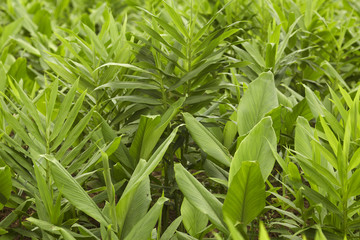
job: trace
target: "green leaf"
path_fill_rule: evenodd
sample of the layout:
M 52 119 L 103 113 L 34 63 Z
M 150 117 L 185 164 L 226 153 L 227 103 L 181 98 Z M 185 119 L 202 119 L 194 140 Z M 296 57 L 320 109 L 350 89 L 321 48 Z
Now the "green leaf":
M 135 71 L 135 72 L 139 72 L 151 74 L 152 73 L 136 66 L 130 64 L 122 63 L 114 63 L 110 62 L 112 63 L 107 63 L 102 65 L 94 70 L 93 72 L 95 72 L 99 70 L 101 68 L 108 66 L 116 66 L 129 69 Z
M 46 100 L 46 135 L 49 139 L 50 135 L 50 124 L 52 119 L 53 113 L 57 98 L 58 92 L 58 85 L 59 81 L 57 77 L 56 79 L 52 84 L 50 96 L 50 98 L 47 102 Z
M 35 162 L 34 165 L 34 170 L 36 178 L 37 186 L 39 190 L 40 195 L 39 197 L 41 198 L 43 205 L 44 205 L 48 216 L 51 217 L 53 213 L 54 205 L 51 191 L 48 186 L 44 177 L 43 176 L 41 171 L 39 170 L 38 163 Z M 56 222 L 52 222 L 50 223 L 56 224 Z
M 232 223 L 240 222 L 240 224 L 248 225 L 251 221 L 261 213 L 265 206 L 265 186 L 263 178 L 261 174 L 260 168 L 258 163 L 249 161 L 243 162 L 239 171 L 235 175 L 231 183 L 223 205 L 223 212 L 224 216 L 230 219 Z
M 72 128 L 62 145 L 58 152 L 56 153 L 56 157 L 60 158 L 58 159 L 62 158 L 62 157 L 68 149 L 76 140 L 87 126 L 88 122 L 89 122 L 94 111 L 95 105 L 94 108 L 89 111 L 75 126 L 76 127 Z
M 57 187 L 68 200 L 69 202 L 77 208 L 93 218 L 100 223 L 106 225 L 104 226 L 109 226 L 109 221 L 103 214 L 99 208 L 79 184 L 67 171 L 60 163 L 59 161 L 52 156 L 48 155 L 43 156 L 46 158 L 50 165 L 51 173 Z
M 56 118 L 54 123 L 54 127 L 50 136 L 50 139 L 51 141 L 55 139 L 61 131 L 65 120 L 68 116 L 70 114 L 68 114 L 72 105 L 72 102 L 75 96 L 79 81 L 76 81 L 72 86 L 66 95 L 61 104 L 59 110 L 59 112 Z
M 324 114 L 324 107 L 323 105 L 311 89 L 305 85 L 303 85 L 305 89 L 305 93 L 306 99 L 313 115 L 316 119 L 319 115 L 323 116 Z
M 259 238 L 261 240 L 270 240 L 270 238 L 267 232 L 263 222 L 261 221 L 259 225 L 260 225 Z
M 248 161 L 255 161 L 259 164 L 264 181 L 267 179 L 273 168 L 275 161 L 271 148 L 275 148 L 277 143 L 275 131 L 272 127 L 272 121 L 270 117 L 265 117 L 257 124 L 253 128 L 245 138 L 243 139 L 238 148 L 231 163 L 229 175 L 229 184 L 231 184 L 232 179 L 237 173 L 241 167 L 243 162 Z
M 185 98 L 181 98 L 170 106 L 165 113 L 161 116 L 141 116 L 139 125 L 136 134 L 129 151 L 132 156 L 137 160 L 141 158 L 145 159 L 149 158 L 154 148 L 168 125 L 173 118 L 178 112 L 183 103 Z
M 162 103 L 158 100 L 153 98 L 141 96 L 117 96 L 111 99 L 112 100 L 117 100 L 121 102 L 141 103 L 143 104 L 154 105 L 161 105 Z
M 344 80 L 340 75 L 328 61 L 324 60 L 321 64 L 321 67 L 323 67 L 325 71 L 324 72 L 326 75 L 333 79 L 337 80 L 337 83 L 339 83 L 348 90 L 350 90 L 349 86 L 348 86 Z
M 357 167 L 358 167 L 358 166 L 360 163 L 360 148 L 358 148 L 353 155 L 351 159 L 348 167 L 348 171 L 349 171 Z
M 11 194 L 12 188 L 11 171 L 9 167 L 7 166 L 3 167 L 0 167 L 0 183 L 1 181 L 0 188 L 0 210 L 2 209 L 9 199 Z
M 230 117 L 230 120 L 226 122 L 223 132 L 224 140 L 223 142 L 225 147 L 229 149 L 231 146 L 237 133 L 237 124 L 235 123 L 237 118 L 237 113 L 235 110 Z
M 86 91 L 78 98 L 78 99 L 75 104 L 67 115 L 66 120 L 61 127 L 61 130 L 60 132 L 60 128 L 56 127 L 54 128 L 54 132 L 53 131 L 52 136 L 57 138 L 52 139 L 50 139 L 55 141 L 52 144 L 51 151 L 52 151 L 58 147 L 64 139 L 65 137 L 68 133 L 76 119 L 79 113 L 82 106 L 83 101 L 85 97 Z M 58 114 L 62 115 L 62 111 L 61 113 L 60 110 Z M 56 136 L 53 132 L 57 133 Z
M 123 89 L 159 89 L 160 87 L 155 85 L 142 82 L 129 82 L 123 81 L 121 82 L 110 82 L 102 85 L 96 88 L 95 89 L 95 90 L 107 88 L 111 88 L 112 90 Z
M 158 148 L 147 162 L 145 160 L 141 159 L 135 169 L 119 201 L 116 206 L 117 217 L 120 230 L 119 232 L 121 233 L 124 225 L 125 218 L 128 213 L 130 204 L 133 199 L 134 195 L 140 184 L 143 180 L 149 176 L 149 175 L 156 167 L 162 159 L 170 144 L 172 142 L 176 135 L 178 128 L 175 128 L 169 136 Z
M 208 223 L 208 219 L 206 215 L 193 206 L 185 197 L 183 200 L 181 207 L 181 215 L 183 219 L 184 220 L 182 220 L 186 230 L 191 236 L 195 237 L 199 237 L 198 234 L 203 230 L 204 230 Z
M 122 232 L 122 236 L 126 236 L 133 228 L 146 214 L 149 208 L 152 198 L 151 200 L 150 182 L 149 177 L 147 177 L 140 183 L 135 192 L 131 202 L 128 207 L 128 213 L 125 220 Z
M 283 40 L 280 44 L 276 55 L 276 64 L 278 64 L 279 63 L 286 48 L 290 39 L 298 30 L 294 31 L 294 29 L 298 22 L 302 17 L 302 15 L 295 20 L 289 28 L 288 31 Z
M 348 184 L 348 197 L 351 198 L 349 197 L 360 195 L 360 169 L 357 169 L 350 178 Z
M 230 160 L 230 155 L 226 148 L 217 140 L 215 136 L 211 133 L 189 113 L 183 113 L 184 118 L 185 120 L 186 126 L 195 142 L 199 145 L 202 150 L 215 159 L 220 163 L 226 166 L 230 166 L 231 158 Z
M 74 240 L 80 237 L 84 237 L 82 235 L 72 232 L 69 230 L 52 224 L 48 222 L 31 217 L 30 217 L 26 219 L 26 220 L 44 230 L 57 235 L 61 235 L 63 236 L 65 240 Z
M 338 145 L 340 144 L 337 139 L 335 135 L 328 125 L 326 121 L 320 115 L 319 119 L 320 117 L 321 126 L 323 127 L 326 137 L 326 139 L 329 143 L 334 152 L 336 156 L 338 152 Z
M 161 197 L 144 217 L 139 221 L 136 224 L 132 229 L 130 233 L 124 238 L 125 240 L 142 239 L 147 239 L 150 237 L 152 230 L 154 227 L 161 213 L 163 205 L 168 199 L 164 197 Z
M 76 82 L 77 78 L 75 74 L 68 69 L 63 65 L 58 62 L 53 62 L 46 60 L 45 61 L 53 70 L 58 75 L 69 83 L 73 84 Z
M 4 111 L 4 108 L 3 111 L 3 115 L 8 124 L 12 127 L 15 132 L 24 142 L 27 145 L 38 153 L 44 153 L 45 151 L 45 146 L 41 145 L 41 146 L 36 142 L 31 139 L 21 124 L 8 112 Z
M 171 7 L 164 1 L 163 2 L 164 6 L 167 12 L 170 16 L 177 28 L 182 34 L 188 38 L 190 38 L 190 37 L 181 18 L 175 10 Z
M 196 208 L 203 213 L 207 215 L 211 222 L 220 230 L 228 234 L 228 231 L 223 222 L 222 203 L 213 195 L 194 177 L 180 164 L 175 164 L 175 175 L 176 181 L 180 189 L 189 202 Z
M 9 41 L 11 40 L 10 36 L 13 36 L 17 34 L 20 30 L 24 19 L 20 18 L 12 22 L 2 29 L 2 31 L 0 39 L 0 51 L 2 52 L 3 49 L 8 42 Z
M 41 133 L 45 134 L 45 129 L 43 125 L 43 123 L 40 118 L 39 113 L 35 105 L 32 101 L 28 96 L 18 84 L 19 83 L 15 82 L 16 87 L 22 101 L 22 102 L 31 116 L 34 120 L 38 128 Z
M 240 136 L 247 134 L 265 115 L 267 113 L 278 106 L 277 93 L 274 82 L 274 77 L 272 73 L 268 72 L 262 74 L 255 80 L 249 84 L 248 89 L 244 94 L 239 104 L 237 113 L 237 117 L 238 131 Z
M 311 128 L 307 120 L 304 118 L 300 116 L 297 120 L 295 132 L 295 151 L 299 153 L 298 157 L 301 157 L 301 155 L 305 156 L 308 159 L 312 159 L 312 154 L 313 150 L 312 149 L 311 140 L 313 140 L 314 136 L 314 129 Z
M 106 190 L 108 198 L 110 211 L 110 216 L 112 227 L 116 233 L 118 227 L 117 222 L 116 212 L 115 203 L 115 191 L 113 183 L 112 184 L 110 169 L 109 163 L 108 154 L 101 150 L 102 159 L 103 165 L 103 170 L 104 168 L 103 174 L 105 182 Z
M 264 68 L 265 67 L 265 63 L 264 59 L 261 55 L 259 51 L 252 45 L 248 42 L 244 42 L 242 45 L 250 55 L 260 66 Z
M 170 224 L 162 235 L 160 239 L 161 240 L 167 240 L 171 239 L 174 234 L 176 230 L 179 226 L 180 225 L 182 220 L 182 216 L 180 216 L 177 218 Z

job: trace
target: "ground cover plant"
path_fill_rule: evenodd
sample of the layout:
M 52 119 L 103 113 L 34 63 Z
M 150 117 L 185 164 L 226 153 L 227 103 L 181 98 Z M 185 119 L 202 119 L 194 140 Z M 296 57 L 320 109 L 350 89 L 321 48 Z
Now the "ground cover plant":
M 165 1 L 128 0 L 124 1 L 72 0 L 0 0 L 0 239 L 155 239 L 159 240 L 228 239 L 360 239 L 360 84 L 360 4 L 354 0 L 341 1 L 331 0 L 219 0 Z

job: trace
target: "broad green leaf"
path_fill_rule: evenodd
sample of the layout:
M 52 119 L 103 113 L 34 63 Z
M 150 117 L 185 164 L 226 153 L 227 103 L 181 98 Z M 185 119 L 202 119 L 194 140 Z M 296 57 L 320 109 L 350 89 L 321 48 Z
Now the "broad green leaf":
M 231 158 L 230 160 L 230 155 L 227 149 L 217 140 L 215 136 L 200 123 L 189 113 L 183 113 L 184 118 L 185 120 L 186 126 L 195 142 L 199 145 L 202 150 L 215 159 L 220 163 L 226 166 L 230 166 Z
M 178 231 L 176 233 L 176 239 L 179 240 L 197 240 L 197 238 L 195 238 L 185 233 Z
M 1 181 L 0 188 L 0 210 L 2 209 L 7 202 L 10 197 L 12 189 L 11 171 L 9 167 L 7 166 L 3 167 L 0 167 L 0 183 Z
M 8 233 L 8 231 L 4 230 L 6 229 L 0 228 L 0 235 L 3 235 Z
M 161 213 L 163 205 L 168 199 L 164 197 L 161 197 L 143 218 L 139 221 L 134 226 L 128 235 L 124 238 L 125 240 L 142 239 L 146 239 L 150 237 L 152 229 L 153 229 Z
M 0 51 L 2 51 L 6 44 L 11 40 L 10 36 L 16 35 L 20 30 L 24 19 L 20 18 L 12 22 L 2 29 L 2 31 L 0 39 Z
M 128 213 L 130 204 L 133 199 L 134 195 L 140 184 L 143 180 L 149 176 L 149 175 L 156 167 L 162 159 L 170 144 L 172 142 L 176 135 L 178 128 L 175 128 L 169 136 L 158 148 L 153 154 L 147 162 L 145 160 L 141 159 L 138 164 L 131 177 L 121 197 L 116 206 L 117 217 L 120 230 L 121 234 L 124 224 L 125 218 Z
M 238 230 L 236 226 L 236 224 L 235 224 L 231 221 L 229 217 L 224 217 L 224 221 L 225 221 L 229 229 L 232 239 L 240 240 L 244 240 L 245 239 Z
M 170 224 L 162 235 L 160 239 L 161 240 L 170 240 L 173 236 L 175 233 L 177 228 L 178 228 L 182 221 L 182 216 L 180 216 L 177 218 Z
M 189 202 L 196 208 L 203 213 L 207 215 L 211 222 L 220 230 L 228 234 L 228 231 L 223 222 L 222 203 L 213 195 L 194 177 L 180 164 L 175 164 L 175 175 L 176 181 L 180 189 Z
M 93 218 L 100 223 L 106 225 L 104 226 L 109 226 L 109 221 L 103 214 L 99 208 L 85 191 L 79 184 L 67 171 L 60 163 L 57 159 L 49 155 L 44 156 L 50 164 L 51 173 L 54 180 L 58 188 L 67 199 L 73 205 L 77 208 Z
M 30 217 L 26 219 L 26 220 L 44 230 L 57 235 L 61 235 L 63 236 L 65 240 L 74 240 L 80 237 L 84 237 L 82 235 L 72 232 L 69 230 L 62 227 L 57 226 L 42 220 L 37 219 L 32 217 Z
M 313 115 L 316 119 L 319 115 L 323 116 L 324 114 L 324 107 L 323 105 L 318 98 L 310 88 L 305 85 L 303 85 L 305 89 L 305 93 L 306 99 Z
M 295 151 L 301 154 L 299 157 L 304 156 L 308 159 L 312 159 L 312 152 L 313 152 L 312 148 L 311 141 L 314 136 L 314 129 L 311 128 L 307 120 L 304 118 L 300 116 L 299 118 L 298 116 L 295 132 Z
M 237 133 L 237 124 L 235 123 L 237 119 L 237 113 L 235 110 L 230 117 L 229 121 L 226 122 L 223 132 L 224 140 L 224 146 L 229 149 L 231 146 Z
M 128 212 L 130 213 L 126 215 L 126 217 L 123 228 L 122 233 L 123 236 L 126 236 L 133 228 L 146 214 L 149 208 L 152 198 L 151 200 L 150 182 L 149 178 L 145 178 L 140 184 L 136 190 L 134 194 L 133 199 L 128 207 Z
M 270 240 L 270 238 L 267 232 L 263 222 L 260 222 L 259 238 L 259 240 Z
M 244 94 L 239 104 L 237 114 L 237 118 L 238 130 L 240 137 L 248 133 L 265 115 L 267 113 L 278 106 L 277 93 L 274 82 L 274 78 L 273 73 L 267 72 L 262 74 L 255 80 L 249 84 L 248 89 Z
M 328 239 L 324 234 L 322 231 L 321 227 L 317 225 L 317 231 L 315 236 L 315 240 L 326 240 Z M 345 236 L 346 238 L 346 235 Z
M 137 160 L 141 158 L 148 159 L 161 136 L 170 122 L 177 113 L 184 102 L 185 98 L 181 98 L 169 107 L 165 113 L 161 116 L 141 116 L 139 126 L 134 139 L 130 148 L 130 154 Z
M 248 161 L 255 161 L 259 164 L 264 181 L 267 179 L 273 168 L 275 161 L 271 148 L 275 148 L 277 143 L 276 140 L 276 135 L 274 130 L 272 127 L 272 121 L 270 117 L 264 117 L 259 123 L 254 126 L 247 136 L 243 139 L 238 148 L 231 163 L 229 175 L 229 183 L 231 186 L 231 182 L 234 177 L 241 168 L 243 162 Z
M 185 197 L 183 200 L 181 207 L 181 215 L 183 219 L 182 220 L 186 230 L 190 235 L 194 237 L 198 237 L 198 234 L 203 230 L 204 230 L 208 223 L 208 219 L 206 215 L 193 206 Z
M 266 53 L 265 64 L 266 68 L 274 68 L 275 64 L 276 57 L 277 45 L 273 43 L 268 43 L 266 46 Z
M 39 9 L 35 14 L 32 19 L 33 21 L 37 26 L 37 32 L 45 35 L 49 38 L 52 34 L 51 16 L 49 12 L 47 10 L 43 9 Z
M 265 186 L 263 178 L 261 174 L 260 168 L 258 163 L 249 161 L 242 162 L 242 164 L 240 169 L 234 176 L 225 199 L 223 207 L 223 215 L 231 220 L 232 223 L 240 222 L 240 224 L 246 225 L 256 218 L 265 207 Z

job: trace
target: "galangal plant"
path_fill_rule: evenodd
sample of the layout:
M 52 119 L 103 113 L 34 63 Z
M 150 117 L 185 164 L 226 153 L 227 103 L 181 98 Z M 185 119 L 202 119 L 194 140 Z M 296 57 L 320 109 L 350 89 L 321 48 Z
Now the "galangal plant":
M 308 204 L 307 223 L 299 219 L 298 223 L 303 224 L 303 228 L 298 230 L 294 235 L 302 233 L 309 234 L 314 233 L 315 224 L 319 225 L 326 236 L 333 239 L 354 238 L 358 236 L 359 217 L 358 213 L 359 209 L 358 198 L 360 193 L 359 178 L 360 151 L 359 144 L 359 135 L 360 125 L 358 120 L 360 115 L 359 108 L 359 102 L 360 90 L 350 93 L 339 87 L 340 95 L 330 88 L 330 101 L 322 103 L 309 88 L 305 86 L 306 94 L 306 99 L 316 120 L 315 126 L 311 126 L 308 121 L 302 117 L 298 117 L 295 132 L 295 149 L 291 158 L 297 165 L 287 159 L 287 163 L 283 162 L 282 167 L 294 190 L 289 189 L 289 193 L 296 195 L 297 203 L 301 203 L 303 206 L 296 206 L 292 203 L 287 206 L 297 210 L 304 209 L 304 204 Z M 300 200 L 303 196 L 305 200 Z

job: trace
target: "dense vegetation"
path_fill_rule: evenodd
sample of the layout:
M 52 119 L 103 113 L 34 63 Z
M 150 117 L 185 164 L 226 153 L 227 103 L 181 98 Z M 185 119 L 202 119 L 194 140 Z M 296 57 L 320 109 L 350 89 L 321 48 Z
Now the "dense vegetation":
M 124 239 L 128 240 L 211 239 L 358 239 L 360 235 L 360 91 L 358 82 L 360 75 L 360 3 L 356 0 L 218 0 L 166 1 L 126 0 L 122 1 L 78 0 L 2 0 L 0 7 L 0 239 Z

